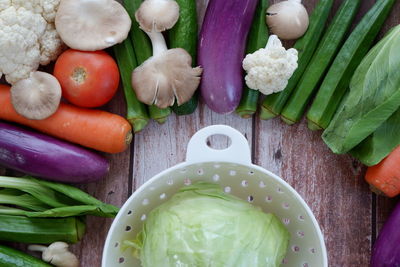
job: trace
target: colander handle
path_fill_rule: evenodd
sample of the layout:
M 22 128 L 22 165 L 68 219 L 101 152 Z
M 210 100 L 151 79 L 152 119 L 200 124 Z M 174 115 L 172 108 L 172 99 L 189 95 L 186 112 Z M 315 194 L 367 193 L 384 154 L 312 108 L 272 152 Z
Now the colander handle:
M 193 135 L 188 144 L 186 161 L 190 163 L 194 163 L 214 161 L 224 161 L 247 165 L 251 164 L 251 154 L 249 144 L 246 138 L 238 131 L 230 126 L 222 125 L 214 125 L 203 128 Z M 207 145 L 207 139 L 211 136 L 216 134 L 221 135 L 225 135 L 231 139 L 231 143 L 229 147 L 221 150 L 213 149 Z

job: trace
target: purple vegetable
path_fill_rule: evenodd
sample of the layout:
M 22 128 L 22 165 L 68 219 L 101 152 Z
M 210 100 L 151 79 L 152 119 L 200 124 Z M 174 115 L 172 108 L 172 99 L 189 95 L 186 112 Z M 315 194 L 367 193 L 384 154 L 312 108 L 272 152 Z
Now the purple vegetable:
M 387 221 L 384 225 L 373 247 L 371 263 L 371 267 L 400 267 L 400 202 L 399 202 L 392 213 Z
M 101 179 L 108 173 L 109 167 L 108 161 L 95 153 L 78 146 L 65 142 L 43 134 L 30 131 L 13 125 L 0 122 L 0 165 L 12 169 L 20 171 L 24 173 L 55 181 L 73 183 L 83 183 L 95 181 Z
M 209 108 L 218 113 L 229 113 L 235 110 L 240 101 L 244 82 L 243 78 L 242 61 L 244 57 L 247 35 L 249 31 L 258 0 L 210 0 L 200 34 L 198 57 L 199 64 L 203 67 L 203 72 L 201 86 L 201 94 Z

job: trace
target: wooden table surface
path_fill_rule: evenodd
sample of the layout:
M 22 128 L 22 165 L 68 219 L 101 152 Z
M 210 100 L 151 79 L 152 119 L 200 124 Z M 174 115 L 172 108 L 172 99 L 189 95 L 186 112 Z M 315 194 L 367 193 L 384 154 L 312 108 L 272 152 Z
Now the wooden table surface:
M 119 206 L 143 183 L 159 172 L 184 161 L 188 140 L 198 130 L 206 126 L 216 124 L 225 124 L 234 127 L 246 136 L 251 146 L 253 162 L 277 174 L 294 187 L 310 206 L 320 224 L 327 246 L 330 266 L 368 266 L 372 245 L 382 225 L 396 200 L 389 200 L 371 193 L 363 178 L 366 169 L 358 161 L 347 155 L 334 155 L 320 139 L 321 132 L 313 132 L 307 129 L 305 121 L 291 127 L 276 119 L 262 122 L 257 115 L 251 119 L 243 119 L 234 114 L 220 115 L 209 110 L 204 104 L 201 104 L 193 115 L 179 117 L 172 115 L 165 124 L 160 125 L 153 122 L 142 132 L 135 135 L 129 151 L 115 155 L 107 155 L 111 163 L 111 171 L 107 178 L 99 182 L 80 187 L 101 200 Z M 73 246 L 73 250 L 80 257 L 82 267 L 91 267 L 100 266 L 104 242 L 112 220 L 89 216 L 86 236 L 81 242 Z M 125 102 L 121 91 L 106 108 L 111 111 L 123 115 L 125 114 Z M 400 22 L 400 1 L 397 2 L 380 35 Z M 363 0 L 356 22 L 374 4 L 374 0 Z M 198 0 L 199 21 L 201 21 L 205 10 L 207 0 Z M 312 10 L 317 0 L 303 1 L 308 10 Z M 342 1 L 336 0 L 334 10 L 336 10 Z M 213 140 L 218 145 L 223 145 L 224 140 Z M 6 170 L 0 169 L 0 174 L 11 173 Z

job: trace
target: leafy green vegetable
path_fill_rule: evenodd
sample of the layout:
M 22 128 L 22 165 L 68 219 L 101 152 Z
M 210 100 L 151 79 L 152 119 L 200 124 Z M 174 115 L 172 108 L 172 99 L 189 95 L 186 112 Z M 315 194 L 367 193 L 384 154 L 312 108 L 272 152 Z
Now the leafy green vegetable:
M 399 73 L 400 65 L 400 26 L 397 26 L 388 33 L 367 55 L 363 60 L 355 72 L 350 84 L 350 89 L 330 124 L 323 134 L 323 138 L 326 143 L 334 153 L 345 153 L 352 149 L 376 130 L 400 107 L 400 77 Z
M 0 194 L 0 204 L 6 204 L 15 206 L 19 206 L 23 208 L 35 211 L 43 211 L 49 209 L 49 206 L 45 205 L 43 202 L 39 201 L 35 198 L 28 194 L 20 193 L 15 195 L 3 193 L 1 189 Z
M 400 143 L 400 109 L 399 109 L 386 121 L 371 135 L 361 143 L 357 146 L 350 152 L 354 157 L 358 159 L 364 164 L 368 166 L 372 166 L 377 164 L 393 151 Z
M 5 189 L 0 190 L 0 204 L 11 205 L 14 207 L 0 206 L 0 214 L 17 215 L 22 215 L 30 217 L 64 217 L 86 215 L 85 214 L 106 217 L 113 217 L 118 213 L 119 209 L 112 205 L 106 204 L 75 187 L 59 183 L 41 180 L 29 177 L 12 177 L 0 176 L 0 187 Z
M 123 243 L 134 248 L 135 255 L 139 255 L 143 266 L 215 266 L 280 266 L 282 260 L 286 253 L 290 235 L 282 223 L 272 214 L 267 214 L 250 204 L 231 195 L 224 193 L 217 185 L 205 183 L 198 183 L 182 189 L 169 200 L 150 212 L 142 231 L 135 240 Z

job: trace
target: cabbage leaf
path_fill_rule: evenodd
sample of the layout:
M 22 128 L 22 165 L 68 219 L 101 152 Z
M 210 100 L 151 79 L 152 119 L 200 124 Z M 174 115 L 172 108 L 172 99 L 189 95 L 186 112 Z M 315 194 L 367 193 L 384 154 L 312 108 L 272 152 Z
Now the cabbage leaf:
M 183 188 L 169 200 L 150 212 L 144 224 L 143 231 L 139 233 L 136 240 L 125 242 L 126 246 L 130 243 L 139 257 L 144 267 L 167 267 L 171 266 L 178 267 L 218 267 L 279 266 L 287 251 L 290 235 L 284 225 L 272 214 L 264 213 L 261 209 L 222 191 L 218 185 L 206 183 L 198 183 Z

